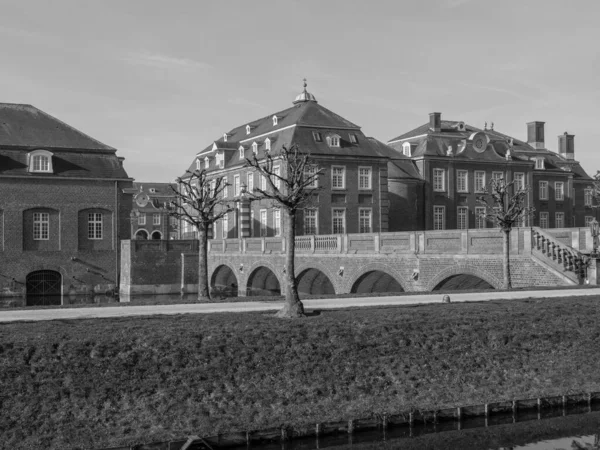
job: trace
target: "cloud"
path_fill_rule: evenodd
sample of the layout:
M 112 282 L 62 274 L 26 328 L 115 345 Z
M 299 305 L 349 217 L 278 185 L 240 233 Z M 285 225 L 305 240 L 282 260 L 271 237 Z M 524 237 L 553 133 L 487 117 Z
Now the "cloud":
M 213 67 L 210 64 L 189 58 L 182 58 L 159 54 L 147 53 L 136 53 L 125 56 L 123 60 L 131 64 L 166 69 L 174 69 L 178 68 L 183 69 L 209 69 Z

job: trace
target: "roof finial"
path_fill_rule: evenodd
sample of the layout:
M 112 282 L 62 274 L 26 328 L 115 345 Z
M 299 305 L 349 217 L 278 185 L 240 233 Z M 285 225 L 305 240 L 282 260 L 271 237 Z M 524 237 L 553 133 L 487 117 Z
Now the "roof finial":
M 494 130 L 494 122 L 491 122 L 491 125 L 490 130 Z
M 484 130 L 487 130 L 487 120 L 484 124 Z
M 307 84 L 307 79 L 305 78 L 303 78 L 303 82 L 304 92 L 306 92 Z
M 295 104 L 298 103 L 302 102 L 311 101 L 316 102 L 315 96 L 307 92 L 307 79 L 303 77 L 303 92 L 298 95 L 293 103 Z

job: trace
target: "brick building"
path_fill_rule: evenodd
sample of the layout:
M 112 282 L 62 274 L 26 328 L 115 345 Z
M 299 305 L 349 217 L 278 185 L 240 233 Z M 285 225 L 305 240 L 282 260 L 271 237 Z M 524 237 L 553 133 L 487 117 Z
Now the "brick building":
M 388 145 L 412 160 L 423 182 L 419 208 L 422 212 L 423 229 L 448 229 L 483 228 L 493 226 L 480 218 L 476 198 L 492 178 L 499 177 L 530 187 L 528 203 L 536 209 L 533 218 L 526 225 L 554 228 L 587 226 L 594 217 L 591 192 L 592 180 L 574 158 L 574 136 L 566 132 L 558 138 L 558 153 L 547 150 L 544 137 L 544 122 L 532 122 L 527 124 L 527 142 L 503 134 L 486 125 L 483 130 L 459 121 L 442 120 L 441 113 L 430 113 L 430 121 L 389 141 Z M 395 208 L 392 200 L 391 211 L 403 215 L 402 208 Z M 389 189 L 391 197 L 395 189 L 390 185 Z M 398 222 L 390 216 L 390 223 Z
M 131 197 L 122 190 L 131 187 L 131 181 L 123 167 L 123 158 L 117 157 L 115 149 L 99 142 L 31 105 L 11 104 L 0 104 L 0 296 L 39 294 L 43 295 L 76 294 L 113 291 L 119 279 L 119 240 L 130 238 Z
M 133 182 L 133 188 L 125 190 L 132 195 L 131 233 L 132 239 L 177 239 L 178 235 L 178 223 L 176 219 L 169 216 L 167 208 L 168 204 L 176 199 L 170 183 L 161 183 Z
M 291 107 L 245 123 L 229 131 L 197 154 L 188 170 L 206 169 L 215 177 L 223 177 L 229 185 L 225 196 L 237 205 L 236 210 L 217 224 L 213 232 L 215 238 L 264 237 L 281 236 L 284 215 L 268 201 L 254 201 L 245 207 L 244 189 L 251 190 L 260 183 L 266 188 L 266 180 L 262 180 L 252 169 L 244 166 L 254 152 L 260 160 L 268 151 L 276 155 L 282 146 L 298 145 L 302 151 L 310 153 L 312 161 L 323 171 L 317 183 L 321 189 L 311 207 L 304 210 L 297 218 L 297 234 L 334 234 L 383 232 L 388 230 L 388 186 L 390 173 L 396 183 L 422 183 L 410 159 L 395 153 L 386 145 L 364 135 L 360 127 L 319 104 L 314 96 L 305 90 L 296 97 Z M 192 237 L 195 233 L 188 224 L 182 223 L 182 238 Z

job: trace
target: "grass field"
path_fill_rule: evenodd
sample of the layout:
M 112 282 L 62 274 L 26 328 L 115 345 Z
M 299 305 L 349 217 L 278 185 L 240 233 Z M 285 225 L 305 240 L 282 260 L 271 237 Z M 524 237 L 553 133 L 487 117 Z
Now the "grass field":
M 594 297 L 411 306 L 332 311 L 294 321 L 278 320 L 267 314 L 246 313 L 0 324 L 0 447 L 13 449 L 66 448 L 96 448 L 180 438 L 189 434 L 210 435 L 223 432 L 355 418 L 415 409 L 429 409 L 513 399 L 600 390 L 600 302 Z

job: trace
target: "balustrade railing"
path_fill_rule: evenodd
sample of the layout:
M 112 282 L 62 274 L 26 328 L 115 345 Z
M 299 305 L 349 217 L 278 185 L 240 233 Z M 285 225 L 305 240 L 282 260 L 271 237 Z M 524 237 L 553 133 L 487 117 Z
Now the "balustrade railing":
M 310 236 L 297 236 L 295 239 L 295 247 L 297 250 L 304 251 L 308 251 L 312 250 L 312 244 L 311 246 L 312 237 Z
M 337 236 L 315 236 L 315 251 L 334 251 L 339 249 L 338 244 L 339 240 Z
M 563 243 L 558 241 L 553 237 L 539 228 L 535 227 L 532 230 L 532 247 L 547 258 L 547 260 L 559 266 L 563 267 L 564 271 L 572 272 L 579 279 L 585 278 L 586 274 L 586 270 L 589 261 L 589 257 Z

